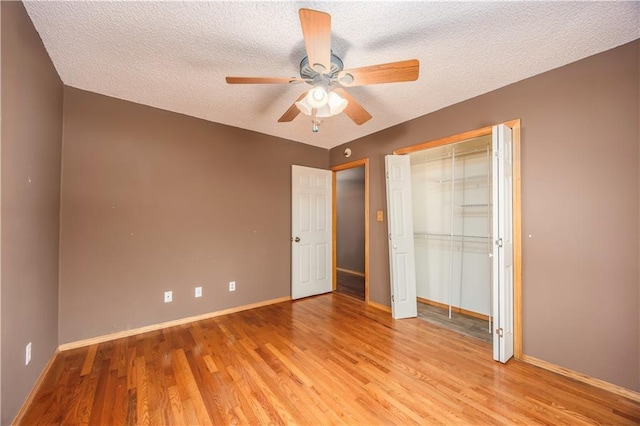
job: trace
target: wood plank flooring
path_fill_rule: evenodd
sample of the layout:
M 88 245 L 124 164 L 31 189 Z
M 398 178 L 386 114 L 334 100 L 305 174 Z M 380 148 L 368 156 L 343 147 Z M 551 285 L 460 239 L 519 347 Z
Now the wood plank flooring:
M 336 291 L 356 298 L 360 300 L 365 300 L 365 277 L 352 274 L 338 270 L 336 272 Z
M 431 323 L 468 336 L 476 338 L 488 343 L 492 343 L 492 335 L 488 330 L 488 321 L 477 318 L 456 312 L 452 312 L 452 318 L 448 318 L 448 310 L 440 307 L 418 302 L 417 306 L 418 314 L 418 318 L 422 319 Z
M 334 293 L 260 308 L 59 353 L 21 424 L 85 424 L 108 425 L 137 424 L 165 425 L 248 424 L 525 424 L 639 424 L 640 405 L 630 400 L 515 360 L 503 365 L 492 361 L 490 347 L 479 340 L 446 330 L 419 319 L 394 321 L 388 313 L 372 308 L 353 298 Z

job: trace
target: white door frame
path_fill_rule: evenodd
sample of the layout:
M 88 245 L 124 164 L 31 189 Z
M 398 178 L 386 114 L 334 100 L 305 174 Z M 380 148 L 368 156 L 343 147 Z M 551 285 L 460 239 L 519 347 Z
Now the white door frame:
M 513 299 L 514 329 L 513 333 L 514 343 L 514 358 L 523 359 L 522 342 L 522 245 L 521 220 L 521 173 L 520 150 L 521 141 L 520 136 L 521 123 L 519 118 L 498 124 L 503 124 L 512 129 L 513 157 L 513 193 L 512 206 L 513 218 L 512 227 L 513 249 L 513 266 L 514 274 L 513 278 L 514 290 Z M 470 139 L 491 135 L 494 125 L 485 127 L 403 148 L 394 150 L 393 154 L 401 155 L 436 147 L 464 141 Z

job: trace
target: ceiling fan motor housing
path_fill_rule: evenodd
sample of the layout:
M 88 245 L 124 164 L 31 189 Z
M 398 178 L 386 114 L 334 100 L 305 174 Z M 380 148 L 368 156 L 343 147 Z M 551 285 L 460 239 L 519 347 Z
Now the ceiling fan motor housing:
M 300 77 L 306 80 L 316 81 L 320 79 L 326 78 L 330 80 L 334 79 L 340 71 L 341 72 L 344 68 L 343 61 L 339 57 L 332 53 L 331 54 L 331 64 L 330 68 L 328 72 L 320 73 L 313 68 L 309 63 L 308 56 L 305 56 L 302 60 L 300 64 Z

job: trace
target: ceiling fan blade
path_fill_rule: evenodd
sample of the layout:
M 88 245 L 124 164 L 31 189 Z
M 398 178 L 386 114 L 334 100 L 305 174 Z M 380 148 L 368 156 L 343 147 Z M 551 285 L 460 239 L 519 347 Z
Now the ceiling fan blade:
M 297 77 L 283 78 L 261 77 L 226 77 L 226 82 L 229 84 L 284 84 L 301 82 L 305 82 L 305 80 L 301 78 Z
M 356 101 L 342 88 L 337 88 L 332 90 L 337 93 L 349 102 L 344 112 L 347 116 L 358 125 L 361 125 L 366 122 L 372 118 L 371 114 L 368 112 Z
M 296 106 L 296 102 L 300 101 L 306 96 L 308 92 L 304 92 L 289 108 L 278 120 L 278 122 L 289 122 L 296 118 L 300 112 L 299 108 Z
M 323 73 L 329 72 L 331 68 L 331 16 L 327 13 L 303 8 L 299 10 L 300 20 L 307 54 L 310 67 L 316 71 Z
M 416 59 L 369 66 L 358 68 L 343 70 L 338 75 L 338 80 L 340 84 L 346 87 L 360 86 L 374 84 L 413 81 L 417 80 L 419 73 L 419 61 Z

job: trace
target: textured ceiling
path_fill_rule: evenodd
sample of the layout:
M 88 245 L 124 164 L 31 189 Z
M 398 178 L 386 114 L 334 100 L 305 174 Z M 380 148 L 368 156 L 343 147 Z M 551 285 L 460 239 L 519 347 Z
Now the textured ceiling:
M 540 73 L 640 38 L 640 2 L 364 2 L 346 1 L 320 2 L 295 1 L 234 2 L 25 2 L 26 7 L 61 78 L 66 85 L 233 126 L 327 148 L 347 142 Z M 318 133 L 312 133 L 310 119 L 302 114 L 291 123 L 277 123 L 278 119 L 305 89 L 306 84 L 276 85 L 226 85 L 225 76 L 256 76 L 285 77 L 298 76 L 300 60 L 306 55 L 297 10 L 303 7 L 329 12 L 332 17 L 332 49 L 349 68 L 417 58 L 422 66 L 418 81 L 349 88 L 349 93 L 374 116 L 370 121 L 358 127 L 343 114 L 324 120 Z

